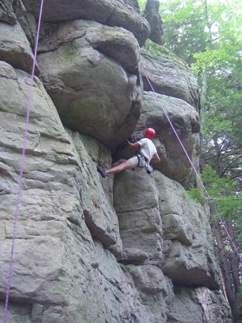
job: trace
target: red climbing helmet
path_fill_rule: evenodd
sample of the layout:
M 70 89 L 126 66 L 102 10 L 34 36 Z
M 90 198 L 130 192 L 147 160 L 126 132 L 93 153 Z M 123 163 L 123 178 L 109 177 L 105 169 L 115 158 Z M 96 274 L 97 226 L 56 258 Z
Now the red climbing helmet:
M 144 132 L 144 136 L 147 138 L 152 139 L 155 137 L 156 133 L 154 129 L 152 128 L 146 128 Z

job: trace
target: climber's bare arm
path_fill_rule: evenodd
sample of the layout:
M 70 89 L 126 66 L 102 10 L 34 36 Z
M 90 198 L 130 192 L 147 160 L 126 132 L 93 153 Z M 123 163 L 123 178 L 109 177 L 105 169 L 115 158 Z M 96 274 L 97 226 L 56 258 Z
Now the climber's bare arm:
M 151 160 L 153 162 L 158 163 L 160 160 L 160 158 L 158 154 L 156 154 L 158 153 L 154 154 Z
M 132 143 L 127 140 L 128 146 L 133 149 L 137 149 L 140 148 L 140 144 L 137 142 Z

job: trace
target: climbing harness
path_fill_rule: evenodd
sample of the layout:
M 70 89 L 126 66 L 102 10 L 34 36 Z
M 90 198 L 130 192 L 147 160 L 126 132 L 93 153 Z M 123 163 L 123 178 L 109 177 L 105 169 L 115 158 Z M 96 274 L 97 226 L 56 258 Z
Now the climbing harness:
M 153 170 L 153 167 L 149 164 L 147 159 L 140 151 L 136 151 L 135 154 L 136 155 L 138 159 L 138 163 L 137 167 L 141 168 L 145 168 L 146 172 L 150 175 Z
M 138 163 L 137 167 L 142 168 L 144 168 L 147 163 L 147 159 L 146 158 L 140 151 L 136 151 L 135 154 L 138 159 Z

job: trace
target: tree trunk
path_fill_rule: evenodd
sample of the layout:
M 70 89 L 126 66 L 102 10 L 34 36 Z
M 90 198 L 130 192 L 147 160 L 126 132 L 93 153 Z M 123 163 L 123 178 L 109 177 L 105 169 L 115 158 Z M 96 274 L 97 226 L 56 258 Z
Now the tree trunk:
M 226 247 L 221 231 L 221 226 L 219 220 L 212 220 L 212 226 L 213 230 L 216 240 L 218 251 L 218 255 L 221 267 L 221 270 L 223 278 L 223 282 L 225 287 L 226 295 L 225 295 L 230 305 L 235 323 L 241 322 L 241 310 L 240 306 L 241 298 L 240 288 L 239 273 L 239 262 L 238 255 L 233 252 L 231 253 L 231 257 L 228 257 L 225 247 Z M 212 204 L 211 209 L 212 213 L 215 214 L 215 206 Z
M 201 109 L 204 109 L 206 100 L 207 98 L 207 64 L 205 61 L 200 75 L 201 79 Z M 208 29 L 208 33 L 207 44 L 210 49 L 212 46 L 212 42 L 211 25 L 208 12 L 208 7 L 207 0 L 203 0 L 204 19 L 205 21 L 206 26 Z
M 219 220 L 212 220 L 212 226 L 216 240 L 218 250 L 218 254 L 220 262 L 222 274 L 223 274 L 224 282 L 226 290 L 227 297 L 231 306 L 234 300 L 234 293 L 232 287 L 232 281 L 230 273 L 230 268 L 225 251 L 225 247 L 222 236 L 220 228 Z
M 233 282 L 235 297 L 234 311 L 233 313 L 235 321 L 236 322 L 241 322 L 242 320 L 242 304 L 241 306 L 242 300 L 241 286 L 240 279 L 240 274 L 239 270 L 240 266 L 240 259 L 237 248 L 232 243 L 235 239 L 234 233 L 233 230 L 232 222 L 227 222 L 227 229 L 229 233 L 230 237 L 232 241 L 230 241 L 232 252 L 229 257 L 230 266 L 231 274 Z
M 204 110 L 206 100 L 207 96 L 207 67 L 205 63 L 204 64 L 204 65 L 200 75 L 201 81 L 201 90 L 200 94 L 201 106 L 201 110 Z

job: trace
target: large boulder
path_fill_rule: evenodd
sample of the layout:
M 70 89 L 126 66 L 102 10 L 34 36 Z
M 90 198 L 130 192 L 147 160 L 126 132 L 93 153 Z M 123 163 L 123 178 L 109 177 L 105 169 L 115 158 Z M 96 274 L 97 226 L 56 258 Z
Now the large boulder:
M 40 47 L 40 52 L 38 56 L 38 62 L 40 66 L 45 86 L 56 106 L 64 124 L 73 130 L 93 136 L 112 150 L 132 133 L 139 117 L 141 106 L 141 87 L 139 79 L 139 47 L 137 41 L 131 33 L 121 28 L 108 27 L 97 23 L 80 20 L 60 25 L 50 37 L 46 37 L 44 42 Z
M 142 49 L 141 62 L 141 66 L 145 91 L 155 91 L 158 93 L 181 99 L 193 106 L 198 112 L 200 109 L 200 104 L 199 91 L 197 81 L 194 75 L 185 62 L 183 61 L 173 53 L 164 47 L 155 44 L 148 40 L 145 49 Z
M 93 20 L 109 26 L 113 26 L 122 27 L 132 32 L 139 43 L 142 46 L 150 34 L 150 26 L 146 19 L 139 14 L 132 6 L 127 6 L 123 1 L 113 0 L 81 0 L 83 1 L 75 0 L 45 0 L 44 3 L 42 20 L 49 22 L 59 22 L 67 20 L 83 19 L 88 20 Z M 39 14 L 39 9 L 40 3 L 33 0 L 22 0 L 28 11 L 33 12 L 37 18 Z

